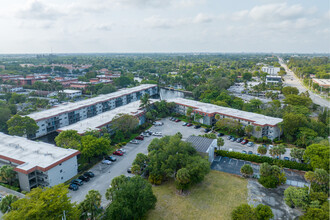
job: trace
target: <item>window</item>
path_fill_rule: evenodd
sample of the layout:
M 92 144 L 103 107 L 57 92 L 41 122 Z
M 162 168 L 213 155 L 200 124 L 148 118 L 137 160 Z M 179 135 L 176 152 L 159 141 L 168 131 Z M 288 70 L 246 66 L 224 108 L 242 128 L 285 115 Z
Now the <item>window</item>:
M 60 173 L 62 173 L 62 169 L 61 168 Z
M 61 163 L 58 165 L 61 166 L 63 164 Z
M 63 180 L 63 177 L 61 177 L 61 180 Z

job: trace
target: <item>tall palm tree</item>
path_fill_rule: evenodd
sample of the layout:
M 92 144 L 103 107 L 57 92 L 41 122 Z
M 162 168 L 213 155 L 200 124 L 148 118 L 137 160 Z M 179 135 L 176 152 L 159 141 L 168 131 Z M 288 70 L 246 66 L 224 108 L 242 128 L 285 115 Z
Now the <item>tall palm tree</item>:
M 81 211 L 81 218 L 84 219 L 89 219 L 94 220 L 101 212 L 101 194 L 96 190 L 90 190 L 86 196 L 84 201 L 79 204 L 79 208 Z
M 11 206 L 13 202 L 17 201 L 19 199 L 18 197 L 11 194 L 10 194 L 6 196 L 1 200 L 0 205 L 0 210 L 3 214 L 4 213 L 11 211 L 12 207 L 13 206 Z
M 148 110 L 150 106 L 150 95 L 147 93 L 146 93 L 141 97 L 140 101 L 141 101 L 140 107 L 142 108 L 146 108 Z

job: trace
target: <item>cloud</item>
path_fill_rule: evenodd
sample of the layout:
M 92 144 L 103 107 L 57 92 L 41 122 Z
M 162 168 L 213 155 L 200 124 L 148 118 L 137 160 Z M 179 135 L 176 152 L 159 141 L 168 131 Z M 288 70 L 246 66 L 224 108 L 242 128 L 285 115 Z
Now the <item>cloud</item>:
M 37 0 L 29 1 L 25 8 L 22 9 L 17 12 L 17 16 L 20 18 L 25 19 L 44 20 L 55 20 L 64 15 L 60 12 L 60 11 L 49 5 L 47 5 Z
M 200 13 L 193 19 L 194 23 L 208 23 L 213 21 L 213 17 L 212 16 L 201 13 Z
M 145 24 L 147 27 L 154 28 L 166 29 L 171 28 L 175 26 L 174 22 L 169 19 L 162 18 L 159 16 L 154 16 L 156 15 L 149 17 L 144 19 Z

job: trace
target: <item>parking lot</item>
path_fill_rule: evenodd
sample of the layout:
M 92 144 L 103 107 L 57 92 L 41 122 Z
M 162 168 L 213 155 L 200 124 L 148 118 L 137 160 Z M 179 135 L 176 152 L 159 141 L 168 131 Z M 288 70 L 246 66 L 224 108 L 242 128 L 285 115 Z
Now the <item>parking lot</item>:
M 246 164 L 250 165 L 253 168 L 254 174 L 259 175 L 259 165 L 250 162 L 232 158 L 217 156 L 214 160 L 211 166 L 211 170 L 212 169 L 233 174 L 240 175 L 240 170 L 243 165 Z M 305 183 L 307 186 L 307 183 L 304 178 L 304 174 L 303 172 L 288 170 L 290 169 L 284 169 L 287 179 L 287 183 L 288 185 L 292 185 L 302 187 L 303 187 Z
M 147 154 L 147 148 L 151 141 L 155 138 L 160 138 L 155 136 L 146 137 L 146 138 L 138 144 L 130 144 L 130 143 L 123 147 L 127 151 L 122 157 L 116 155 L 117 161 L 109 165 L 99 163 L 90 170 L 95 174 L 95 178 L 91 178 L 89 182 L 84 182 L 84 185 L 80 186 L 78 191 L 70 191 L 69 196 L 71 196 L 71 200 L 78 203 L 84 200 L 87 193 L 92 189 L 97 190 L 101 193 L 102 197 L 102 206 L 105 206 L 110 202 L 105 199 L 105 193 L 109 186 L 113 178 L 123 174 L 128 176 L 133 174 L 128 174 L 127 170 L 132 164 L 135 158 L 138 153 L 142 153 Z M 183 141 L 191 135 L 195 135 L 204 134 L 203 129 L 195 129 L 192 127 L 186 127 L 182 126 L 183 122 L 173 122 L 168 119 L 164 119 L 161 121 L 165 124 L 161 126 L 153 126 L 150 130 L 154 132 L 162 132 L 163 136 L 166 135 L 173 135 L 177 133 L 177 132 L 181 132 Z

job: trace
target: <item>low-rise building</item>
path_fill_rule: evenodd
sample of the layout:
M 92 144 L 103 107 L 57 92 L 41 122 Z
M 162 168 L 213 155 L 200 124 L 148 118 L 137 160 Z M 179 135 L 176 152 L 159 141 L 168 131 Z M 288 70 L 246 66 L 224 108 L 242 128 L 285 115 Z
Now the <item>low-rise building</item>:
M 72 90 L 66 89 L 62 91 L 61 92 L 65 94 L 67 98 L 72 98 L 77 97 L 82 95 L 82 91 L 80 90 Z
M 139 121 L 139 125 L 140 125 L 144 124 L 146 120 L 145 117 L 145 110 L 141 108 L 140 107 L 141 102 L 140 101 L 136 101 L 131 103 L 100 114 L 95 116 L 76 123 L 68 126 L 62 127 L 56 131 L 60 132 L 68 130 L 73 130 L 77 131 L 78 134 L 83 135 L 86 131 L 93 130 L 101 130 L 102 128 L 106 128 L 109 133 L 113 133 L 111 127 L 111 123 L 112 121 L 117 115 L 122 114 L 128 114 L 136 117 Z M 155 102 L 157 100 L 151 100 L 151 104 Z
M 217 147 L 217 139 L 210 139 L 205 137 L 195 136 L 189 136 L 185 141 L 191 143 L 194 148 L 195 148 L 197 152 L 203 156 L 207 157 L 209 162 L 212 163 L 214 159 L 214 151 Z
M 280 72 L 280 67 L 267 66 L 263 66 L 265 67 L 262 67 L 262 71 L 268 73 L 270 75 L 278 75 L 279 70 Z
M 281 134 L 281 130 L 279 129 L 278 124 L 282 122 L 284 119 L 271 117 L 260 114 L 248 112 L 226 107 L 219 106 L 212 104 L 191 100 L 180 98 L 168 100 L 166 101 L 170 102 L 176 103 L 175 112 L 186 116 L 187 110 L 189 107 L 193 109 L 193 114 L 198 114 L 202 116 L 202 118 L 196 121 L 206 125 L 214 125 L 217 121 L 215 118 L 216 115 L 219 115 L 221 119 L 227 118 L 239 121 L 243 126 L 251 125 L 255 128 L 259 126 L 261 129 L 260 131 L 256 131 L 256 129 L 253 129 L 252 135 L 259 138 L 265 136 L 269 138 L 269 139 L 273 139 L 277 137 Z
M 271 75 L 267 75 L 266 78 L 266 84 L 275 84 L 282 83 L 282 79 L 281 76 Z
M 17 173 L 21 190 L 29 191 L 33 188 L 40 186 L 44 187 L 48 186 L 49 187 L 62 183 L 77 175 L 78 168 L 77 161 L 77 156 L 80 152 L 76 150 L 57 147 L 48 143 L 32 141 L 22 137 L 12 136 L 0 133 L 0 161 L 3 163 L 7 163 L 15 167 L 14 169 Z
M 33 113 L 28 115 L 30 118 L 34 119 L 39 127 L 35 137 L 39 137 L 55 131 L 60 128 L 67 126 L 86 119 L 97 115 L 102 113 L 139 100 L 144 93 L 147 93 L 151 96 L 158 94 L 158 90 L 157 85 L 148 84 L 144 84 L 139 86 L 131 88 L 124 89 L 111 93 L 84 100 L 71 103 L 61 104 L 54 108 L 38 112 Z
M 330 79 L 319 79 L 313 78 L 312 81 L 313 79 L 313 83 L 315 83 L 319 85 L 320 87 L 325 88 L 330 88 Z

